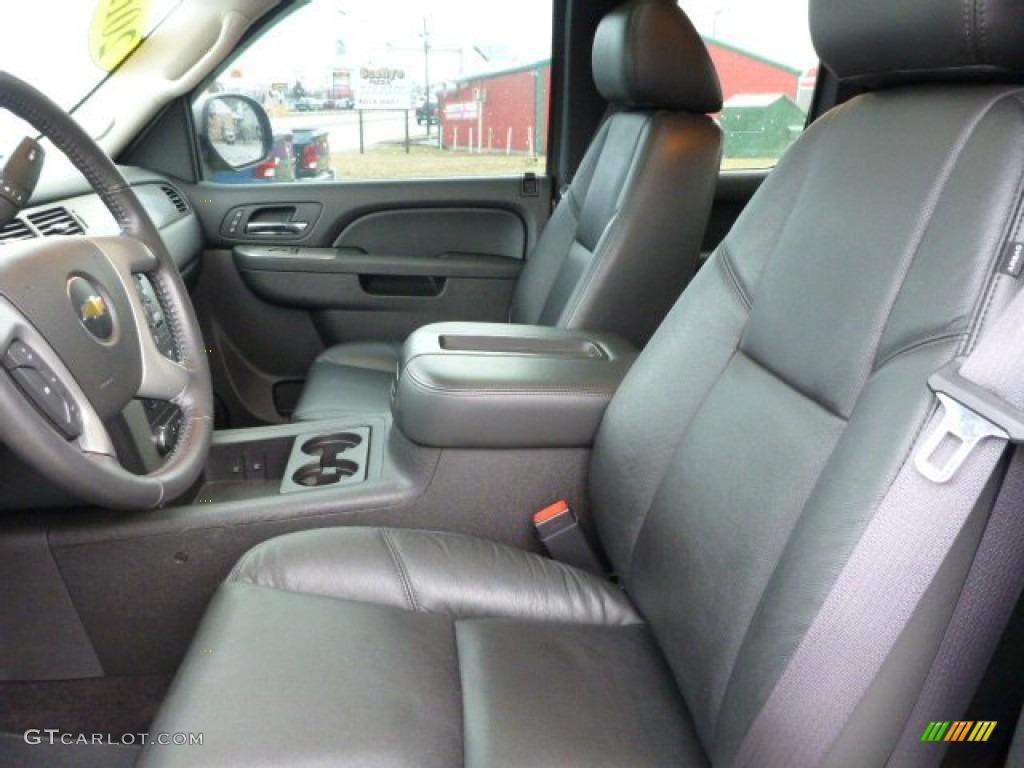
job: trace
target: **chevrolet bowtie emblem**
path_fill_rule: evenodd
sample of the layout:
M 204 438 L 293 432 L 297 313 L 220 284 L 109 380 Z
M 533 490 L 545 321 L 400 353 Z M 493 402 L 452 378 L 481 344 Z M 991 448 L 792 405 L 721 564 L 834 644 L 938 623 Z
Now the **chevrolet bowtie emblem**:
M 107 308 L 106 303 L 103 298 L 97 295 L 90 295 L 79 308 L 80 316 L 83 323 L 92 320 L 103 318 L 107 313 Z
M 112 342 L 115 337 L 115 319 L 113 309 L 104 297 L 102 289 L 90 279 L 82 275 L 75 275 L 68 280 L 68 296 L 71 309 L 84 329 L 94 338 L 103 343 Z

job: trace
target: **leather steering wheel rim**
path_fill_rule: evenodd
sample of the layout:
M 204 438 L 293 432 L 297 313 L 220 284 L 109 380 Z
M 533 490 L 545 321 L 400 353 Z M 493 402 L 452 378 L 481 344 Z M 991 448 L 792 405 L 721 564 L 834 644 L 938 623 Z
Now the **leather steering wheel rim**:
M 86 501 L 113 508 L 136 509 L 159 507 L 184 492 L 195 482 L 204 467 L 212 432 L 212 389 L 206 352 L 188 293 L 175 264 L 148 212 L 111 159 L 71 116 L 36 88 L 9 74 L 0 71 L 0 106 L 29 123 L 67 156 L 108 208 L 122 233 L 116 238 L 65 237 L 39 239 L 53 243 L 30 242 L 36 248 L 63 255 L 48 272 L 39 269 L 39 280 L 60 281 L 63 288 L 71 276 L 78 273 L 79 253 L 83 264 L 99 264 L 106 258 L 110 267 L 104 274 L 118 274 L 119 280 L 109 279 L 104 287 L 115 295 L 118 306 L 130 308 L 120 313 L 127 343 L 139 348 L 141 381 L 164 377 L 174 381 L 151 387 L 179 407 L 183 418 L 175 447 L 159 468 L 143 476 L 127 471 L 110 451 L 94 448 L 101 440 L 71 442 L 37 411 L 7 373 L 0 370 L 0 437 L 8 447 L 47 478 Z M 132 281 L 134 274 L 145 274 L 153 285 L 178 352 L 176 361 L 153 357 L 156 347 Z M 28 316 L 21 284 L 22 307 L 12 297 L 16 290 L 0 281 L 0 290 L 9 314 L 20 315 L 5 339 L 0 334 L 0 356 L 19 332 L 31 335 L 42 344 Z M 51 350 L 52 369 L 76 379 Z M 103 424 L 86 413 L 86 425 Z M 64 382 L 69 390 L 81 392 L 74 381 Z M 133 391 L 132 397 L 147 395 Z

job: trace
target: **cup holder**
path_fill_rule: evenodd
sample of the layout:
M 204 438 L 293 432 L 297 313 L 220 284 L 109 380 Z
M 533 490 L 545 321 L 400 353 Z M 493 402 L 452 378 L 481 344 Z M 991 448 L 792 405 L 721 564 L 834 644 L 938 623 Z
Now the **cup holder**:
M 291 456 L 282 479 L 282 493 L 315 489 L 362 482 L 366 479 L 371 432 L 369 427 L 347 427 L 340 432 L 298 435 L 294 443 Z
M 337 483 L 346 478 L 354 476 L 359 470 L 359 465 L 351 461 L 343 460 L 336 460 L 329 463 L 315 463 L 304 465 L 294 472 L 292 479 L 297 484 L 309 488 L 326 486 Z
M 315 437 L 305 442 L 301 447 L 302 452 L 315 457 L 327 457 L 336 456 L 357 447 L 363 442 L 363 438 L 357 434 L 349 432 L 345 432 Z

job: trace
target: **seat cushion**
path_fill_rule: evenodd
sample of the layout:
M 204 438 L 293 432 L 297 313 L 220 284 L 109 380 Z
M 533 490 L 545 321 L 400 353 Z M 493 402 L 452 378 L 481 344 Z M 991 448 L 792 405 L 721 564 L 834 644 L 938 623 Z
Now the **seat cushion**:
M 372 529 L 331 529 L 290 535 L 261 545 L 242 560 L 218 592 L 151 733 L 203 733 L 202 746 L 149 746 L 140 766 L 441 765 L 706 765 L 681 699 L 649 631 L 623 593 L 611 583 L 538 556 L 482 540 L 450 534 Z
M 294 421 L 308 421 L 334 418 L 352 413 L 362 414 L 389 411 L 391 387 L 403 348 L 401 342 L 359 342 L 330 347 L 317 358 L 311 367 L 301 396 L 292 415 Z

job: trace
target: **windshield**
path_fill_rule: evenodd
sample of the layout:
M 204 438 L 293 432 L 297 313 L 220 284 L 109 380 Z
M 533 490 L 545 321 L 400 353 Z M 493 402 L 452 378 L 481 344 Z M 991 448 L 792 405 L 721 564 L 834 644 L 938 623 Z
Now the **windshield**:
M 164 19 L 179 0 L 38 0 L 9 2 L 4 6 L 4 44 L 0 48 L 0 68 L 34 85 L 66 110 L 71 111 L 122 62 L 133 52 L 138 44 Z M 0 156 L 9 152 L 22 136 L 37 133 L 4 110 L 0 115 Z

